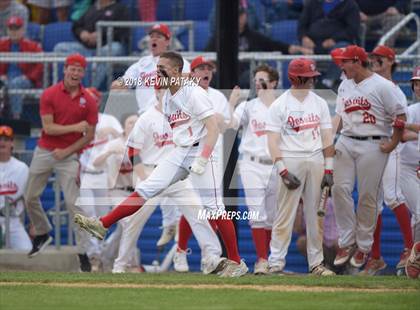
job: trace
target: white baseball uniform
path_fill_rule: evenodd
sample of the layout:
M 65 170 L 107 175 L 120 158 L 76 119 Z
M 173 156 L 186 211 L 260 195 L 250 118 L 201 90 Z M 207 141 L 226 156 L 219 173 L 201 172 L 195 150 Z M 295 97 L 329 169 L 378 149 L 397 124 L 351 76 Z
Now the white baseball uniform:
M 154 105 L 155 101 L 154 86 L 155 80 L 157 76 L 157 64 L 159 60 L 159 56 L 154 57 L 153 55 L 140 57 L 139 61 L 131 65 L 126 71 L 123 77 L 125 83 L 133 88 L 136 88 L 136 98 L 139 109 L 138 113 L 141 114 L 146 111 L 149 107 Z M 190 63 L 184 59 L 183 73 L 187 73 L 190 72 Z
M 111 134 L 106 137 L 98 138 L 98 133 L 102 130 L 109 127 L 113 129 L 119 134 L 123 134 L 123 129 L 119 121 L 112 115 L 103 113 L 99 113 L 98 118 L 98 123 L 95 130 L 95 138 L 83 151 L 79 158 L 80 166 L 80 195 L 83 200 L 84 209 L 88 207 L 88 205 L 94 206 L 95 210 L 93 211 L 95 216 L 100 216 L 109 211 L 110 206 L 104 206 L 98 203 L 97 199 L 103 197 L 107 197 L 108 181 L 107 169 L 98 168 L 93 165 L 93 161 L 97 156 L 97 154 L 101 152 L 107 143 L 114 138 Z
M 324 166 L 323 145 L 321 131 L 332 129 L 331 119 L 326 101 L 311 91 L 308 94 L 302 102 L 295 98 L 289 90 L 276 99 L 269 109 L 266 130 L 275 132 L 281 135 L 279 147 L 282 155 L 282 159 L 287 169 L 301 181 L 301 185 L 296 190 L 289 190 L 280 179 L 278 210 L 273 224 L 270 248 L 269 265 L 284 268 L 285 264 L 285 259 L 291 239 L 293 227 L 300 198 L 302 198 L 303 202 L 307 236 L 307 249 L 308 263 L 310 270 L 323 262 L 322 235 L 317 216 L 317 208 L 319 204 L 321 193 L 321 184 L 324 173 Z M 279 173 L 274 169 L 275 173 Z
M 380 143 L 392 135 L 391 121 L 398 115 L 405 113 L 404 105 L 397 93 L 393 83 L 377 74 L 373 74 L 357 84 L 351 79 L 343 80 L 338 90 L 336 113 L 341 117 L 343 127 L 341 131 L 341 135 L 336 144 L 336 152 L 334 168 L 334 185 L 332 189 L 332 195 L 335 208 L 339 237 L 338 244 L 342 248 L 356 244 L 362 252 L 369 253 L 373 242 L 373 234 L 379 212 L 378 202 L 383 194 L 382 181 L 383 173 L 388 160 L 388 155 L 380 151 Z M 354 210 L 354 201 L 351 197 L 356 179 L 359 195 L 357 214 Z
M 209 224 L 207 220 L 199 220 L 199 210 L 202 210 L 201 201 L 193 189 L 189 179 L 187 179 L 171 185 L 160 194 L 148 200 L 141 209 L 131 216 L 126 218 L 121 221 L 123 229 L 120 245 L 118 257 L 115 261 L 113 271 L 118 272 L 127 268 L 129 264 L 128 260 L 129 258 L 130 249 L 135 248 L 136 243 L 143 228 L 148 219 L 154 211 L 158 204 L 165 208 L 173 209 L 179 207 L 181 211 L 187 219 L 191 226 L 193 232 L 196 237 L 202 251 L 202 258 L 211 259 L 218 259 L 221 254 L 221 248 L 216 235 Z M 174 152 L 175 148 L 172 139 L 172 131 L 164 115 L 156 107 L 152 106 L 144 113 L 140 117 L 137 121 L 129 138 L 128 145 L 140 151 L 140 156 L 147 175 L 151 174 L 157 164 L 164 162 L 167 157 Z
M 10 220 L 9 224 L 10 238 L 10 245 L 12 249 L 21 250 L 29 250 L 33 247 L 31 241 L 19 217 L 24 210 L 23 194 L 25 189 L 29 173 L 29 169 L 27 165 L 21 161 L 17 160 L 15 157 L 11 157 L 7 162 L 0 162 L 0 223 L 3 233 L 6 229 L 5 209 L 6 197 L 17 202 L 10 206 Z
M 420 181 L 417 177 L 416 168 L 420 160 L 420 134 L 418 140 L 409 141 L 402 144 L 401 152 L 400 165 L 401 169 L 400 176 L 401 187 L 409 208 L 412 214 L 412 222 L 414 234 L 414 241 L 420 241 Z M 407 123 L 411 123 L 420 124 L 420 101 L 408 107 Z
M 254 218 L 249 221 L 251 228 L 260 228 L 271 229 L 275 215 L 277 202 L 278 180 L 278 175 L 273 173 L 273 164 L 267 146 L 266 123 L 267 123 L 269 106 L 266 106 L 258 97 L 252 100 L 240 103 L 233 113 L 234 122 L 234 126 L 237 130 L 240 126 L 244 127 L 239 148 L 239 152 L 241 156 L 239 163 L 239 169 L 242 183 L 245 194 L 245 198 L 248 209 L 254 214 L 258 214 L 258 218 Z
M 402 145 L 401 142 L 389 155 L 388 162 L 384 171 L 383 180 L 384 202 L 391 210 L 406 202 L 404 195 L 402 193 L 400 181 L 400 152 Z M 395 91 L 400 100 L 404 105 L 405 109 L 407 106 L 407 102 L 406 97 L 398 85 L 394 84 Z M 380 204 L 380 210 L 382 211 L 383 206 L 381 199 Z

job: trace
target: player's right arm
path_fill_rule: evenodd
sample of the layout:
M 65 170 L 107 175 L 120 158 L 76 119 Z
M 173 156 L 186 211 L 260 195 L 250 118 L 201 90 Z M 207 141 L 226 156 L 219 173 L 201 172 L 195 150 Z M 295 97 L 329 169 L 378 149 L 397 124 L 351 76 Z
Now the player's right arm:
M 341 117 L 337 114 L 333 116 L 331 120 L 332 122 L 332 133 L 333 137 L 338 133 L 341 131 L 342 127 L 342 121 Z
M 42 126 L 42 127 L 46 134 L 53 136 L 63 135 L 64 134 L 76 132 L 83 133 L 87 132 L 89 126 L 88 122 L 84 120 L 80 122 L 75 124 L 65 125 L 56 124 L 54 121 L 54 118 L 52 114 L 46 114 L 41 116 Z

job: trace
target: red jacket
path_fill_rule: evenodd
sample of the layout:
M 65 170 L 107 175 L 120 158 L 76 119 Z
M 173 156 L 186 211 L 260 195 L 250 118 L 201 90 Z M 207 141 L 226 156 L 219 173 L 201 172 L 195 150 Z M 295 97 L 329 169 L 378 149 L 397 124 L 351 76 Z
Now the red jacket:
M 18 63 L 18 67 L 22 70 L 23 74 L 30 80 L 39 88 L 42 84 L 43 65 L 40 63 Z M 24 38 L 19 41 L 19 50 L 22 52 L 42 52 L 42 49 L 39 43 L 25 38 Z M 0 52 L 11 52 L 11 41 L 8 37 L 0 39 Z M 0 63 L 0 75 L 6 75 L 8 70 L 8 63 Z

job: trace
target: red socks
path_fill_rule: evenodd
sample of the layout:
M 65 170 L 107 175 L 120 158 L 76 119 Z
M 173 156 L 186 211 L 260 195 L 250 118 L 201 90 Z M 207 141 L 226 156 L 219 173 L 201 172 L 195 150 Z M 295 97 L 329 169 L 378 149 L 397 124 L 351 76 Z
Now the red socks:
M 134 192 L 129 196 L 122 202 L 110 212 L 104 216 L 100 218 L 100 220 L 105 228 L 109 228 L 113 224 L 125 217 L 129 216 L 133 214 L 141 208 L 145 202 L 145 199 L 136 192 Z
M 272 230 L 270 229 L 265 229 L 266 235 L 267 249 L 267 253 L 269 252 L 270 248 L 271 236 Z
M 267 237 L 266 230 L 263 228 L 251 228 L 252 235 L 257 255 L 257 260 L 262 259 L 267 259 L 268 255 L 267 244 Z
M 222 219 L 220 218 L 216 220 L 209 220 L 209 221 L 213 228 L 214 221 L 216 223 L 226 249 L 228 258 L 229 259 L 238 263 L 240 263 L 240 258 L 237 245 L 236 232 L 233 223 L 230 219 Z
M 374 238 L 371 251 L 371 257 L 374 259 L 378 259 L 381 257 L 381 253 L 380 244 L 382 221 L 382 216 L 380 213 L 377 219 L 377 222 L 373 237 L 375 237 Z
M 411 249 L 413 245 L 413 239 L 410 220 L 410 214 L 407 206 L 403 203 L 393 209 L 393 211 L 396 217 L 400 227 L 401 232 L 402 232 L 404 243 L 404 247 L 407 248 Z
M 187 249 L 188 240 L 189 240 L 192 234 L 192 230 L 191 227 L 188 222 L 184 216 L 181 216 L 179 224 L 179 228 L 178 245 L 178 250 L 186 251 Z

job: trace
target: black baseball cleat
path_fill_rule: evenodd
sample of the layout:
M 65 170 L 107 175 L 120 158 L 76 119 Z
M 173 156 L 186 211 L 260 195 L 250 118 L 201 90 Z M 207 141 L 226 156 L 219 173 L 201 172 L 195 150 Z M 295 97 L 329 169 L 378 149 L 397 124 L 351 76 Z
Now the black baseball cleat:
M 45 235 L 40 235 L 35 237 L 33 241 L 33 246 L 32 250 L 28 253 L 28 257 L 31 258 L 37 255 L 47 247 L 52 241 L 52 237 L 47 234 L 43 234 Z
M 83 272 L 91 272 L 92 268 L 92 266 L 90 262 L 89 258 L 86 253 L 84 254 L 78 254 L 78 256 L 80 264 L 80 271 Z

